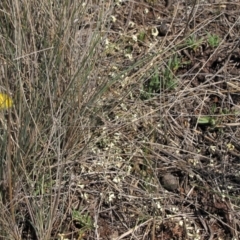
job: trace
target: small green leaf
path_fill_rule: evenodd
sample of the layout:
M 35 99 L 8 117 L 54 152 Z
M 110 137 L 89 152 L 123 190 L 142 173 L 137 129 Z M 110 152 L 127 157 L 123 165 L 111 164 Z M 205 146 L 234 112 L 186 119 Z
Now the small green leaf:
M 199 124 L 206 125 L 215 126 L 216 125 L 216 121 L 213 117 L 209 116 L 202 116 L 204 117 L 200 117 L 197 122 Z
M 209 116 L 203 116 L 205 117 L 200 117 L 197 122 L 199 124 L 210 124 L 211 120 L 211 117 Z

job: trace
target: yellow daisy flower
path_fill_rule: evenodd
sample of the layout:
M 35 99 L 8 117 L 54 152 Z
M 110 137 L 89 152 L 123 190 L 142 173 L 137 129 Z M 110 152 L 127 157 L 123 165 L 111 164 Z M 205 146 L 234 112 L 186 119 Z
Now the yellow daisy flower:
M 0 93 L 0 110 L 7 109 L 11 108 L 13 106 L 13 102 L 12 98 L 8 95 L 3 93 Z

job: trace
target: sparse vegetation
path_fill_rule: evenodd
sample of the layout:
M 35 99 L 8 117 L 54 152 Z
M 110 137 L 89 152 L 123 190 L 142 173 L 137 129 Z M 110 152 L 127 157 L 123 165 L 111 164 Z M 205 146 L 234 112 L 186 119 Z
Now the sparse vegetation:
M 145 84 L 142 95 L 143 99 L 148 99 L 154 96 L 154 94 L 159 93 L 159 92 L 161 88 L 160 78 L 159 73 L 159 71 L 156 67 L 153 74 L 150 78 Z
M 176 71 L 180 68 L 181 62 L 177 55 L 175 55 L 169 59 L 168 64 L 164 71 L 163 76 L 164 87 L 169 90 L 174 90 L 177 86 L 177 81 L 175 75 Z
M 217 35 L 208 33 L 207 36 L 208 40 L 207 38 L 208 44 L 211 46 L 209 47 L 215 48 L 219 45 L 220 41 L 219 37 Z
M 187 47 L 191 48 L 194 52 L 195 51 L 200 47 L 203 42 L 203 38 L 198 39 L 195 35 L 191 35 L 186 41 L 186 43 Z
M 0 87 L 0 149 L 1 153 L 0 170 L 0 239 L 46 240 L 53 239 L 120 239 L 240 239 L 239 190 L 240 123 L 239 114 L 239 47 L 235 38 L 239 33 L 238 17 L 240 8 L 236 3 L 226 3 L 220 8 L 228 8 L 228 15 L 218 13 L 219 5 L 209 3 L 207 9 L 203 3 L 196 1 L 195 9 L 188 20 L 187 4 L 182 2 L 148 1 L 139 2 L 129 1 L 36 1 L 13 1 L 8 0 L 0 2 Z M 157 29 L 163 24 L 167 26 L 167 34 L 159 34 Z
M 141 30 L 138 35 L 138 39 L 140 42 L 144 42 L 146 35 L 145 31 L 143 30 Z
M 198 119 L 198 124 L 202 125 L 201 124 L 207 125 L 214 126 L 216 125 L 216 122 L 214 118 L 210 116 L 203 116 Z
M 80 238 L 84 236 L 86 233 L 92 229 L 93 229 L 93 222 L 91 218 L 88 213 L 81 213 L 80 211 L 74 210 L 73 210 L 72 214 L 72 218 L 75 225 L 77 225 L 77 229 L 79 229 L 79 236 Z
M 144 89 L 142 95 L 143 99 L 148 99 L 152 97 L 157 93 L 159 94 L 161 91 L 168 90 L 174 90 L 177 86 L 177 80 L 175 79 L 174 72 L 176 72 L 179 68 L 181 64 L 181 62 L 179 58 L 175 55 L 172 58 L 171 56 L 167 64 L 167 65 L 162 72 L 161 76 L 160 72 L 157 67 L 155 67 L 154 72 L 144 85 Z

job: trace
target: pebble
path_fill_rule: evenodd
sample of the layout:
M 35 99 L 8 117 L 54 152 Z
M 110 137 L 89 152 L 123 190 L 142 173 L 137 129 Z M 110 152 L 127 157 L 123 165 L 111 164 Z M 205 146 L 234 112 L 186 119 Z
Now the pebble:
M 175 191 L 179 186 L 179 182 L 178 178 L 171 174 L 171 173 L 167 173 L 163 175 L 160 179 L 160 181 L 164 188 L 169 191 Z

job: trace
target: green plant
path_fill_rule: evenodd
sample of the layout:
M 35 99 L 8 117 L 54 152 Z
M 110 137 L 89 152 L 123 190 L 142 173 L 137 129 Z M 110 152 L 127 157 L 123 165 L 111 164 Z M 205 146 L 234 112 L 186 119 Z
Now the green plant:
M 143 31 L 140 31 L 138 35 L 138 39 L 140 42 L 144 42 L 146 35 L 145 31 L 141 30 Z
M 199 39 L 198 38 L 197 40 L 195 35 L 191 35 L 186 41 L 186 43 L 187 47 L 191 48 L 194 52 L 195 51 L 199 48 L 203 41 L 203 38 Z
M 126 47 L 124 51 L 125 51 L 125 54 L 131 54 L 133 51 L 133 46 L 129 45 L 127 46 Z
M 164 71 L 163 75 L 163 79 L 162 81 L 164 90 L 165 89 L 172 90 L 176 88 L 177 86 L 177 82 L 174 75 L 175 75 L 175 72 L 179 69 L 181 65 L 181 62 L 180 57 L 179 59 L 177 55 L 175 55 L 169 59 L 167 66 Z
M 162 85 L 164 89 L 173 90 L 177 87 L 177 81 L 175 79 L 174 74 L 172 70 L 168 68 L 166 68 L 163 75 L 162 81 Z
M 222 123 L 228 123 L 229 121 L 229 116 L 230 118 L 230 119 L 235 117 L 240 114 L 239 113 L 238 111 L 233 111 L 226 108 L 217 108 L 217 107 L 214 103 L 210 109 L 210 114 L 205 116 L 200 116 L 197 121 L 198 124 L 201 125 L 209 126 L 211 130 L 212 129 L 219 129 L 223 127 Z
M 199 116 L 197 123 L 201 125 L 208 125 L 212 127 L 216 125 L 216 119 L 215 121 L 214 117 L 208 116 L 201 116 L 200 118 Z
M 76 226 L 77 224 L 79 231 L 79 239 L 81 239 L 81 236 L 85 234 L 84 233 L 92 229 L 93 227 L 93 222 L 91 218 L 88 213 L 83 214 L 83 213 L 79 212 L 81 211 L 74 210 L 72 212 L 72 218 L 75 223 Z
M 159 71 L 156 67 L 154 70 L 154 72 L 150 78 L 145 82 L 142 93 L 141 95 L 142 99 L 148 99 L 154 96 L 154 94 L 159 93 L 159 92 L 161 88 L 160 78 Z
M 155 68 L 154 73 L 147 84 L 145 90 L 147 92 L 150 94 L 157 93 L 159 91 L 160 85 L 160 81 L 159 72 L 157 68 Z
M 206 125 L 212 127 L 210 128 L 214 128 L 217 124 L 218 121 L 216 120 L 217 108 L 216 104 L 213 104 L 210 109 L 210 111 L 209 109 L 210 112 L 209 116 L 200 116 L 198 119 L 197 123 L 200 125 Z
M 144 85 L 142 96 L 143 99 L 148 99 L 152 97 L 155 93 L 159 93 L 162 90 L 174 90 L 177 86 L 177 82 L 175 78 L 175 72 L 180 68 L 181 64 L 181 59 L 176 55 L 175 55 L 169 59 L 166 67 L 165 67 L 161 77 L 159 70 L 155 67 L 153 75 L 148 79 Z
M 215 48 L 219 45 L 220 39 L 218 35 L 208 33 L 207 36 L 207 41 L 210 46 L 210 47 Z
M 175 54 L 174 56 L 169 59 L 168 64 L 168 68 L 172 70 L 174 72 L 175 72 L 180 68 L 181 64 L 181 59 Z

